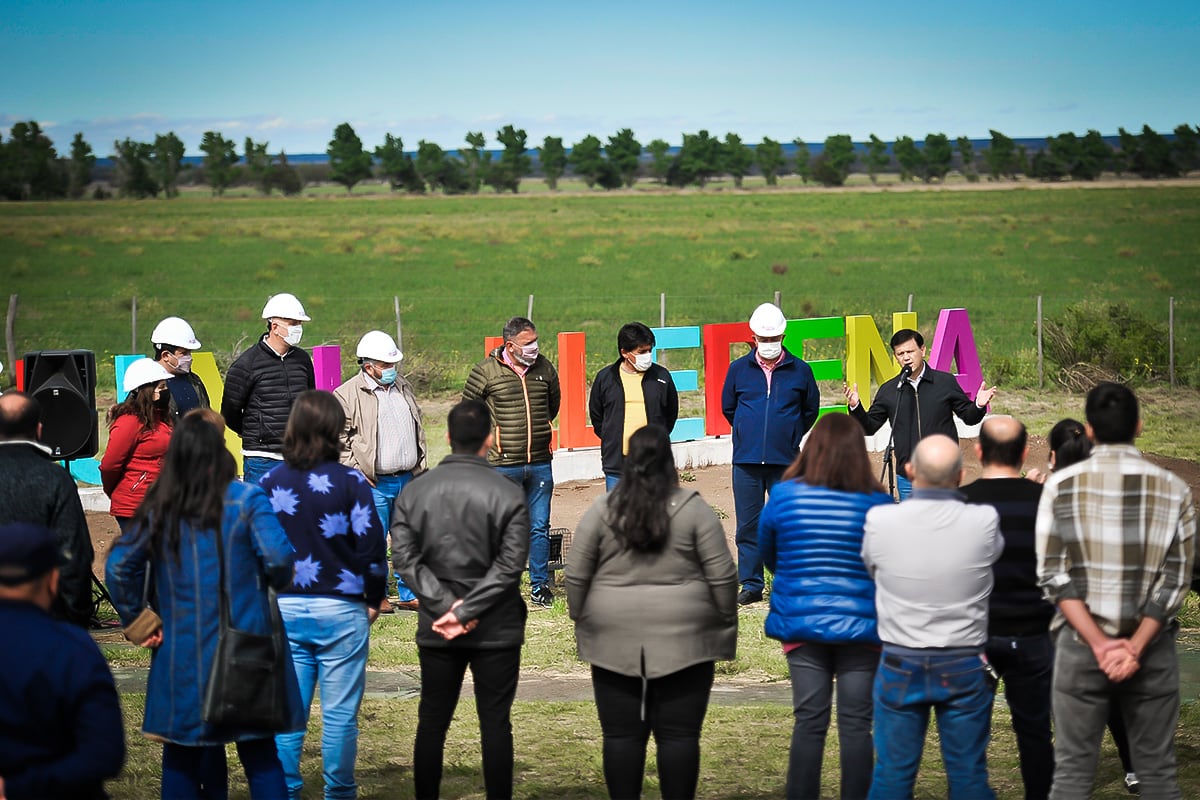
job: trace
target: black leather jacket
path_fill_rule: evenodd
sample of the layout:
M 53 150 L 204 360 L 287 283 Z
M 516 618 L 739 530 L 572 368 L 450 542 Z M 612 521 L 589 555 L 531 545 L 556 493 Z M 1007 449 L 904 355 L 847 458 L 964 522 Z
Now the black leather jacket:
M 244 450 L 257 450 L 281 454 L 283 436 L 294 399 L 300 392 L 315 388 L 314 368 L 309 353 L 297 347 L 290 348 L 284 356 L 280 356 L 266 344 L 265 337 L 242 353 L 232 364 L 225 378 L 221 412 L 229 428 L 242 437 Z
M 416 642 L 423 647 L 513 648 L 523 644 L 527 609 L 519 591 L 519 579 L 526 565 L 529 547 L 529 519 L 524 495 L 517 484 L 498 473 L 482 456 L 449 455 L 434 469 L 417 477 L 396 497 L 391 526 L 393 565 L 420 601 Z M 464 602 L 454 612 L 461 622 L 479 619 L 477 628 L 448 642 L 432 630 L 432 622 L 443 615 L 460 597 Z

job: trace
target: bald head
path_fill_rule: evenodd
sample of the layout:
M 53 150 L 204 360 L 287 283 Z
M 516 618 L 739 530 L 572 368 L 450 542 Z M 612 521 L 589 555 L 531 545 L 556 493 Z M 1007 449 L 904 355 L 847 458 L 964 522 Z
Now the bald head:
M 0 395 L 0 440 L 16 440 L 21 439 L 36 440 L 38 436 L 38 426 L 40 414 L 40 406 L 34 398 L 24 392 L 14 391 Z
M 911 478 L 914 488 L 958 488 L 962 473 L 962 463 L 961 452 L 957 443 L 947 436 L 940 434 L 933 434 L 921 440 L 915 449 L 910 463 L 911 469 Z
M 1027 430 L 1021 422 L 1010 416 L 993 416 L 984 421 L 980 429 L 979 442 L 979 454 L 983 467 L 996 466 L 1017 469 L 1023 464 L 1027 453 Z

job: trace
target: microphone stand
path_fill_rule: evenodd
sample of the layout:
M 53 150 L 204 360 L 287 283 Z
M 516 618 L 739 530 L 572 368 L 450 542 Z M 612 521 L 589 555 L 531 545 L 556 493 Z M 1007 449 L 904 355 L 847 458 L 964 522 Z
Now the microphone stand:
M 895 467 L 893 462 L 895 433 L 895 423 L 899 416 L 900 404 L 903 392 L 903 385 L 911 373 L 911 368 L 906 366 L 901 371 L 897 385 L 897 397 L 892 417 L 889 421 L 889 440 L 883 455 L 883 465 L 880 476 L 880 483 L 883 484 L 886 475 L 888 493 L 898 502 L 895 477 Z

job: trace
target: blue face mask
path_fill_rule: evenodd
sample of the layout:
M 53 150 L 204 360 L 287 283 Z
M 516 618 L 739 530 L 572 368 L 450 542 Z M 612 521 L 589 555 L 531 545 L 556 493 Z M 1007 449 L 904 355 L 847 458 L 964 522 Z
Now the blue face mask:
M 391 385 L 395 383 L 397 376 L 397 370 L 394 366 L 382 370 L 379 380 L 380 383 L 384 385 Z

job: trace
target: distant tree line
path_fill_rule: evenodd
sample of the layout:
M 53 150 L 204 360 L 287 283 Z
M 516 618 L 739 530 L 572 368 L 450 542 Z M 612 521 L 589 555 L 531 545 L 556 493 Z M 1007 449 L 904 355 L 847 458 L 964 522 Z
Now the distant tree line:
M 864 172 L 874 184 L 880 174 L 897 172 L 901 181 L 941 182 L 955 168 L 969 181 L 1018 180 L 1020 176 L 1043 181 L 1095 180 L 1106 172 L 1147 178 L 1178 177 L 1200 167 L 1200 126 L 1178 125 L 1170 138 L 1144 125 L 1139 134 L 1120 129 L 1116 148 L 1094 129 L 1081 137 L 1069 132 L 1046 138 L 1045 146 L 1032 153 L 1009 137 L 992 129 L 989 145 L 977 153 L 971 139 L 932 132 L 919 142 L 910 136 L 897 137 L 890 145 L 874 134 L 859 147 L 845 134 L 830 135 L 815 156 L 804 141 L 796 138 L 791 159 L 780 142 L 767 138 L 752 146 L 732 132 L 721 139 L 704 130 L 684 136 L 677 150 L 659 138 L 642 145 L 628 127 L 603 140 L 591 134 L 567 148 L 560 137 L 546 136 L 540 147 L 530 148 L 526 131 L 507 125 L 494 134 L 500 149 L 488 150 L 484 132 L 467 132 L 463 146 L 452 152 L 422 139 L 413 153 L 405 151 L 402 139 L 389 133 L 373 151 L 367 150 L 349 122 L 337 126 L 327 147 L 328 165 L 291 165 L 285 153 L 269 154 L 269 143 L 245 138 L 240 156 L 235 142 L 212 130 L 204 133 L 200 147 L 203 158 L 197 167 L 184 163 L 184 145 L 174 132 L 156 135 L 153 142 L 115 141 L 106 183 L 124 198 L 176 197 L 181 183 L 208 185 L 215 197 L 235 185 L 251 185 L 263 194 L 299 194 L 307 182 L 330 181 L 344 186 L 349 194 L 360 181 L 386 180 L 394 192 L 474 194 L 486 186 L 497 192 L 518 192 L 522 180 L 536 174 L 554 191 L 567 174 L 603 190 L 632 187 L 641 177 L 671 187 L 703 186 L 723 175 L 740 188 L 746 175 L 758 173 L 770 187 L 788 173 L 821 186 L 841 186 L 854 171 Z M 36 121 L 15 123 L 7 141 L 0 137 L 0 198 L 17 201 L 83 197 L 99 172 L 94 150 L 77 132 L 67 155 L 61 156 Z M 92 196 L 106 198 L 109 189 L 97 184 Z

